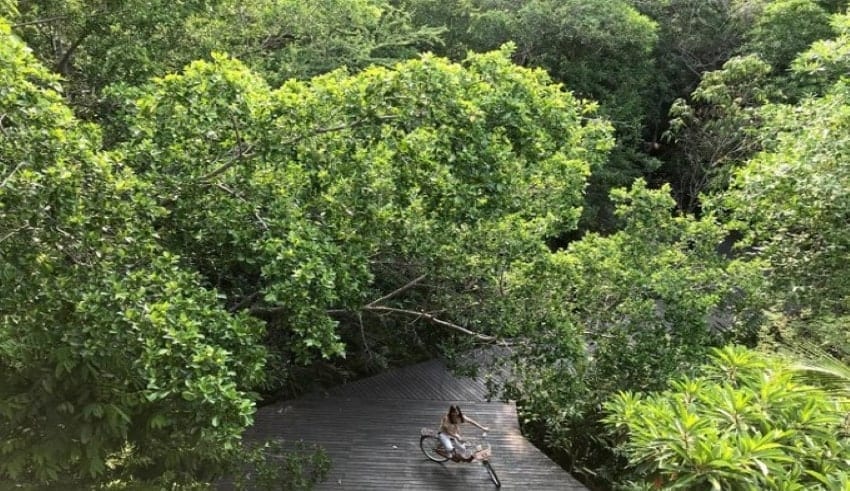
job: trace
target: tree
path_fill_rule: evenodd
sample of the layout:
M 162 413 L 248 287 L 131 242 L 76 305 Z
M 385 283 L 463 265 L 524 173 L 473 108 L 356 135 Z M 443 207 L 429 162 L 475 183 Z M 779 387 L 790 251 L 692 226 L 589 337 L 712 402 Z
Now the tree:
M 829 23 L 829 15 L 817 2 L 810 0 L 782 0 L 767 4 L 753 27 L 746 34 L 746 41 L 741 49 L 742 53 L 755 53 L 777 70 L 785 70 L 797 54 L 805 50 L 814 41 L 830 37 L 832 33 Z
M 336 0 L 248 0 L 132 1 L 88 0 L 71 2 L 51 0 L 37 0 L 23 3 L 14 27 L 33 49 L 41 61 L 66 79 L 66 93 L 77 114 L 106 122 L 115 110 L 114 101 L 103 91 L 111 85 L 134 86 L 144 83 L 148 78 L 176 71 L 193 60 L 208 58 L 212 50 L 242 58 L 276 85 L 291 77 L 308 77 L 346 65 L 353 69 L 361 69 L 373 63 L 388 63 L 414 55 L 411 45 L 435 38 L 437 31 L 430 29 L 413 30 L 408 24 L 406 15 L 381 0 L 340 1 Z
M 141 82 L 153 74 L 187 61 L 179 48 L 187 46 L 185 35 L 185 21 L 194 14 L 208 10 L 216 4 L 216 0 L 193 0 L 181 2 L 149 1 L 114 2 L 107 0 L 90 0 L 75 2 L 48 0 L 21 2 L 18 17 L 13 27 L 25 40 L 44 64 L 66 79 L 69 98 L 83 110 L 96 102 L 100 92 L 106 86 L 119 81 L 131 84 Z
M 631 483 L 635 489 L 648 489 L 654 486 L 669 489 L 836 489 L 845 485 L 850 476 L 846 456 L 850 448 L 850 441 L 847 437 L 847 400 L 836 399 L 826 390 L 800 382 L 788 360 L 738 347 L 728 347 L 713 353 L 711 362 L 703 366 L 696 377 L 674 380 L 666 392 L 648 396 L 632 393 L 621 393 L 604 405 L 609 414 L 605 419 L 623 438 L 621 449 L 628 459 L 637 483 Z
M 594 114 L 595 107 L 559 89 L 544 72 L 518 68 L 510 62 L 510 46 L 497 53 L 470 57 L 462 66 L 429 56 L 390 68 L 371 68 L 353 76 L 339 70 L 307 82 L 289 81 L 273 91 L 262 78 L 225 54 L 189 65 L 182 74 L 168 75 L 141 87 L 112 86 L 113 98 L 132 101 L 112 122 L 125 128 L 111 151 L 103 152 L 99 127 L 76 120 L 60 98 L 58 81 L 3 27 L 1 189 L 0 279 L 20 286 L 2 293 L 0 427 L 4 436 L 2 478 L 39 484 L 60 481 L 76 485 L 114 480 L 176 483 L 210 479 L 222 471 L 250 419 L 268 345 L 275 355 L 271 370 L 344 354 L 346 341 L 379 335 L 371 346 L 411 344 L 410 339 L 444 340 L 452 336 L 419 327 L 426 323 L 478 342 L 519 335 L 527 325 L 510 317 L 522 301 L 503 289 L 506 271 L 546 250 L 546 240 L 576 226 L 588 169 L 601 164 L 612 143 L 609 125 Z M 388 317 L 412 321 L 403 326 L 381 334 Z
M 508 393 L 517 400 L 526 428 L 555 451 L 568 457 L 572 472 L 581 473 L 593 468 L 598 480 L 612 479 L 611 457 L 600 436 L 599 405 L 620 390 L 645 391 L 659 390 L 672 375 L 686 372 L 703 361 L 709 347 L 722 345 L 732 339 L 755 343 L 761 300 L 757 295 L 761 284 L 758 268 L 716 253 L 725 231 L 710 215 L 699 220 L 675 213 L 669 187 L 650 191 L 640 179 L 631 189 L 613 192 L 622 229 L 606 237 L 590 233 L 561 252 L 554 253 L 528 267 L 522 276 L 528 304 L 543 312 L 535 335 L 517 350 L 516 377 Z M 577 335 L 587 343 L 586 350 L 577 339 Z
M 850 92 L 845 83 L 837 83 L 826 97 L 809 99 L 796 106 L 773 106 L 765 124 L 766 150 L 756 156 L 736 173 L 729 194 L 712 202 L 728 210 L 734 220 L 729 226 L 743 230 L 745 237 L 741 247 L 756 247 L 759 256 L 767 260 L 769 265 L 768 273 L 775 287 L 791 305 L 823 312 L 844 313 L 850 286 L 842 275 L 836 273 L 849 257 L 845 218 L 850 207 L 844 188 L 849 185 L 850 169 L 846 164 L 849 148 L 843 130 L 848 123 L 847 105 Z
M 406 0 L 399 3 L 413 13 L 414 21 L 446 27 L 445 46 L 439 52 L 462 58 L 468 50 L 481 52 L 494 49 L 506 42 L 512 42 L 517 46 L 512 58 L 518 65 L 544 68 L 552 78 L 580 97 L 600 102 L 600 113 L 612 122 L 616 130 L 617 144 L 610 154 L 607 164 L 593 169 L 584 209 L 583 228 L 596 230 L 612 228 L 611 204 L 607 201 L 610 188 L 630 185 L 633 179 L 645 175 L 657 167 L 658 162 L 635 149 L 641 146 L 646 115 L 655 98 L 651 58 L 657 39 L 657 26 L 653 21 L 639 13 L 626 0 L 537 0 L 518 2 L 508 0 L 436 2 L 429 0 Z
M 667 163 L 661 168 L 674 185 L 678 205 L 683 210 L 691 213 L 700 212 L 701 194 L 709 192 L 720 192 L 728 186 L 730 174 L 759 150 L 760 108 L 779 96 L 770 83 L 771 67 L 755 55 L 744 57 L 734 57 L 725 63 L 722 69 L 705 73 L 699 85 L 690 96 L 690 102 L 683 99 L 676 100 L 670 110 L 671 122 L 665 137 L 676 144 L 675 150 L 671 151 Z
M 251 423 L 255 387 L 261 381 L 265 352 L 261 344 L 262 325 L 244 315 L 229 313 L 219 305 L 217 291 L 203 287 L 197 274 L 180 266 L 180 260 L 161 245 L 152 224 L 167 212 L 151 199 L 153 187 L 111 156 L 100 152 L 98 127 L 78 122 L 61 100 L 57 78 L 36 62 L 23 43 L 2 22 L 0 32 L 0 259 L 0 401 L 0 481 L 36 485 L 60 482 L 73 487 L 116 479 L 149 479 L 172 484 L 214 475 L 229 449 L 238 444 L 242 430 Z
M 669 0 L 665 1 L 647 0 L 631 0 L 631 4 L 639 11 L 658 23 L 658 41 L 653 56 L 657 79 L 654 83 L 656 104 L 652 120 L 656 126 L 652 134 L 661 135 L 666 125 L 666 114 L 673 101 L 687 96 L 699 83 L 703 73 L 720 69 L 722 65 L 737 53 L 745 35 L 767 2 L 763 0 Z
M 193 17 L 188 23 L 189 35 L 195 56 L 186 60 L 206 58 L 211 52 L 229 53 L 262 75 L 274 87 L 291 78 L 305 79 L 343 67 L 355 72 L 372 65 L 390 66 L 401 60 L 416 57 L 418 46 L 439 45 L 441 29 L 426 26 L 413 27 L 408 13 L 383 0 L 325 0 L 231 1 L 220 1 L 213 15 L 202 13 Z
M 0 17 L 3 17 L 7 19 L 14 19 L 18 15 L 17 4 L 17 0 L 2 0 L 0 3 Z
M 670 108 L 670 122 L 664 138 L 673 145 L 665 147 L 661 173 L 673 183 L 678 202 L 683 209 L 690 212 L 700 212 L 701 193 L 722 191 L 728 185 L 729 175 L 739 165 L 754 155 L 760 148 L 761 107 L 772 102 L 785 102 L 796 95 L 797 90 L 784 73 L 793 58 L 813 41 L 830 34 L 827 12 L 811 0 L 784 0 L 763 5 L 757 2 L 743 3 L 729 13 L 730 44 L 727 49 L 717 55 L 723 63 L 722 68 L 716 69 L 699 65 L 701 79 L 689 95 L 675 100 Z
M 850 15 L 834 15 L 831 20 L 833 28 L 837 35 L 835 38 L 822 40 L 814 42 L 809 49 L 801 53 L 792 63 L 792 79 L 799 87 L 798 91 L 805 95 L 823 95 L 840 79 L 845 76 L 850 65 Z
M 413 329 L 424 321 L 482 340 L 517 334 L 502 305 L 513 301 L 500 290 L 501 277 L 513 264 L 546 250 L 545 239 L 575 227 L 588 168 L 601 162 L 610 143 L 607 124 L 593 117 L 593 109 L 551 83 L 546 73 L 512 66 L 507 48 L 501 52 L 470 57 L 462 67 L 432 56 L 397 65 L 394 69 L 371 68 L 352 76 L 339 71 L 305 82 L 290 81 L 274 91 L 236 60 L 223 57 L 190 65 L 182 74 L 157 79 L 137 101 L 131 124 L 133 137 L 122 149 L 128 163 L 149 181 L 160 183 L 154 199 L 169 212 L 157 225 L 163 240 L 211 285 L 226 293 L 230 310 L 250 312 L 268 322 L 271 342 L 285 359 L 309 360 L 343 353 L 343 340 L 361 340 L 388 316 L 413 321 L 401 337 L 398 319 L 372 346 L 415 339 L 424 334 Z M 446 339 L 425 331 L 426 340 Z
M 771 321 L 764 329 L 764 342 L 770 344 L 800 340 L 813 343 L 834 354 L 845 358 L 847 306 L 850 291 L 840 265 L 848 261 L 845 217 L 850 207 L 843 188 L 848 185 L 847 144 L 843 129 L 847 126 L 848 114 L 846 109 L 850 93 L 844 82 L 838 82 L 825 96 L 808 98 L 795 105 L 771 105 L 762 109 L 764 120 L 760 133 L 765 149 L 735 173 L 730 191 L 709 201 L 710 208 L 722 210 L 729 218 L 728 228 L 740 231 L 744 237 L 738 245 L 743 254 L 763 259 L 773 301 Z

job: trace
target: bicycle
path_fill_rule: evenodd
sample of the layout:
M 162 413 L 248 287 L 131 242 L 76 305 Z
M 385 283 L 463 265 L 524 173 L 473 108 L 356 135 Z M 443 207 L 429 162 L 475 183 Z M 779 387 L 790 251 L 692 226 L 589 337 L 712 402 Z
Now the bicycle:
M 434 462 L 441 463 L 451 460 L 455 462 L 463 462 L 467 463 L 476 462 L 481 462 L 487 471 L 489 477 L 497 488 L 501 487 L 501 483 L 489 460 L 492 453 L 490 444 L 485 441 L 481 444 L 478 444 L 472 452 L 471 456 L 468 460 L 455 458 L 449 455 L 438 437 L 438 432 L 430 428 L 422 428 L 420 434 L 420 448 L 425 456 L 430 460 Z M 486 432 L 482 434 L 482 440 L 486 438 Z

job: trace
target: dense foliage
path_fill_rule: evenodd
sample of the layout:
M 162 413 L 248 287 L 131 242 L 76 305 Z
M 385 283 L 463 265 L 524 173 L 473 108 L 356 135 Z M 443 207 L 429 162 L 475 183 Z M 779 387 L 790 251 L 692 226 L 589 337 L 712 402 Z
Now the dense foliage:
M 848 361 L 848 215 L 850 17 L 846 0 L 262 0 L 112 1 L 0 0 L 0 347 L 0 480 L 25 485 L 181 485 L 247 472 L 277 486 L 308 487 L 327 470 L 321 454 L 278 455 L 273 444 L 248 447 L 239 442 L 259 399 L 283 397 L 427 356 L 451 354 L 481 343 L 501 343 L 512 371 L 501 393 L 518 400 L 525 432 L 568 469 L 596 486 L 761 488 L 846 487 L 847 448 L 834 385 L 792 377 L 786 361 L 767 352 L 789 344 L 811 343 L 842 362 Z M 683 427 L 711 447 L 680 446 Z M 263 465 L 269 454 L 287 464 L 276 471 Z
M 500 318 L 479 313 L 493 300 L 498 270 L 545 250 L 544 239 L 576 225 L 582 188 L 591 164 L 600 162 L 609 143 L 606 124 L 592 119 L 592 109 L 551 85 L 543 72 L 517 69 L 503 52 L 469 58 L 464 69 L 432 56 L 398 65 L 392 70 L 372 68 L 350 77 L 339 71 L 306 83 L 291 81 L 274 91 L 237 61 L 219 57 L 190 65 L 183 74 L 156 80 L 136 102 L 129 132 L 133 135 L 121 149 L 128 163 L 149 182 L 157 182 L 156 201 L 169 212 L 156 224 L 163 241 L 225 295 L 232 310 L 249 311 L 267 320 L 276 349 L 303 362 L 315 352 L 325 357 L 343 353 L 340 337 L 346 329 L 360 332 L 351 315 L 399 315 L 415 318 L 425 311 L 449 310 L 450 318 L 493 336 L 506 329 Z M 423 275 L 428 279 L 416 289 L 417 297 L 403 296 L 383 303 L 373 301 Z
M 0 277 L 4 286 L 0 299 L 0 430 L 2 434 L 0 478 L 38 482 L 102 480 L 115 474 L 144 475 L 176 481 L 203 473 L 203 465 L 215 465 L 221 450 L 234 446 L 254 413 L 250 390 L 260 381 L 264 359 L 261 324 L 243 315 L 231 315 L 220 306 L 215 291 L 203 288 L 198 274 L 181 267 L 177 258 L 161 246 L 152 222 L 166 212 L 151 199 L 151 187 L 107 155 L 98 152 L 98 128 L 76 120 L 55 89 L 57 79 L 37 64 L 4 24 L 0 33 L 0 113 L 3 135 L 0 139 Z
M 536 301 L 550 316 L 559 311 L 562 319 L 550 319 L 538 332 L 540 343 L 518 352 L 517 377 L 509 394 L 521 401 L 525 422 L 551 447 L 557 449 L 578 465 L 599 460 L 604 452 L 587 428 L 601 427 L 599 408 L 606 398 L 621 390 L 658 390 L 670 376 L 687 370 L 711 348 L 733 340 L 754 341 L 758 317 L 760 276 L 754 265 L 720 256 L 715 249 L 724 232 L 712 216 L 701 219 L 673 214 L 674 203 L 668 189 L 648 190 L 640 180 L 630 191 L 620 190 L 614 195 L 622 230 L 606 237 L 591 233 L 526 271 L 524 280 L 534 285 L 530 298 L 545 299 Z M 549 333 L 557 320 L 573 329 Z M 576 347 L 577 331 L 588 344 L 586 355 L 583 347 Z M 617 471 L 596 468 L 593 473 Z
M 413 29 L 406 15 L 381 0 L 340 1 L 336 0 L 242 0 L 140 1 L 118 2 L 102 0 L 76 1 L 35 0 L 20 3 L 15 20 L 18 34 L 24 38 L 45 65 L 52 68 L 66 79 L 65 91 L 78 113 L 107 122 L 116 110 L 108 88 L 133 86 L 143 83 L 149 78 L 178 70 L 193 60 L 208 58 L 213 50 L 238 57 L 276 84 L 293 77 L 308 77 L 345 65 L 359 70 L 373 63 L 387 63 L 417 54 L 411 45 L 435 40 L 438 30 L 429 28 Z
M 594 169 L 585 203 L 583 227 L 597 230 L 613 228 L 612 208 L 607 193 L 613 187 L 626 186 L 633 180 L 656 168 L 659 163 L 641 151 L 644 126 L 654 101 L 652 65 L 649 61 L 657 40 L 657 24 L 636 10 L 625 0 L 536 0 L 520 2 L 508 1 L 460 0 L 448 2 L 436 2 L 429 0 L 405 0 L 398 2 L 412 12 L 413 22 L 422 25 L 435 25 L 447 28 L 444 46 L 428 47 L 455 58 L 462 58 L 468 50 L 482 51 L 494 49 L 508 41 L 515 43 L 514 61 L 520 65 L 540 67 L 579 96 L 599 101 L 601 113 L 614 124 L 618 143 L 605 165 Z
M 746 244 L 758 245 L 760 256 L 770 261 L 770 275 L 776 285 L 788 293 L 797 306 L 815 309 L 826 309 L 843 312 L 850 292 L 848 282 L 839 275 L 831 274 L 848 261 L 847 215 L 850 207 L 846 190 L 850 185 L 849 146 L 846 135 L 850 124 L 850 89 L 842 82 L 835 85 L 825 96 L 806 100 L 795 106 L 772 107 L 766 130 L 772 133 L 764 145 L 768 148 L 754 158 L 736 174 L 733 186 L 724 203 L 746 229 Z M 802 119 L 808 123 L 802 127 L 795 123 Z
M 632 489 L 779 489 L 783 490 L 840 489 L 850 480 L 850 466 L 846 457 L 850 451 L 846 401 L 834 397 L 831 392 L 799 381 L 793 365 L 786 360 L 737 347 L 714 351 L 709 363 L 700 368 L 698 376 L 672 381 L 667 391 L 645 397 L 635 393 L 622 393 L 605 405 L 611 415 L 605 419 L 628 437 L 622 448 L 633 470 L 634 477 L 645 482 L 632 482 Z
M 505 52 L 469 58 L 464 68 L 430 56 L 389 69 L 371 68 L 353 77 L 339 71 L 306 83 L 291 81 L 275 91 L 238 61 L 219 55 L 141 87 L 114 93 L 131 100 L 120 121 L 128 138 L 111 153 L 98 152 L 98 127 L 76 122 L 55 92 L 33 86 L 28 79 L 39 77 L 52 81 L 14 38 L 7 35 L 10 65 L 5 115 L 4 160 L 4 196 L 4 277 L 20 286 L 4 293 L 4 337 L 10 381 L 5 385 L 9 436 L 5 474 L 14 479 L 104 479 L 108 460 L 120 475 L 169 481 L 204 476 L 200 464 L 232 446 L 254 409 L 249 389 L 257 387 L 264 357 L 260 334 L 274 354 L 277 369 L 344 353 L 344 335 L 363 331 L 363 316 L 373 323 L 388 315 L 430 321 L 483 339 L 519 329 L 487 314 L 498 311 L 499 271 L 546 249 L 544 239 L 576 225 L 585 178 L 611 145 L 606 123 L 593 119 L 593 109 L 552 85 L 545 73 L 513 67 Z M 53 417 L 56 431 L 68 427 L 55 412 L 79 419 L 80 435 L 32 430 Z M 385 295 L 400 286 L 426 279 L 413 295 Z M 278 386 L 291 376 L 278 370 L 270 373 Z M 399 337 L 397 332 L 374 342 L 379 346 Z M 427 313 L 434 310 L 451 312 L 441 320 Z

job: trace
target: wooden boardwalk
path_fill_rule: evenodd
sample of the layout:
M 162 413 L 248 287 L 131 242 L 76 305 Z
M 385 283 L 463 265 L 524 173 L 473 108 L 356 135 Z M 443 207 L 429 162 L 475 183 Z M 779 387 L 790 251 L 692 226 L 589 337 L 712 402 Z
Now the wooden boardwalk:
M 459 404 L 465 412 L 490 429 L 487 438 L 493 449 L 492 465 L 500 477 L 503 490 L 523 489 L 527 491 L 564 490 L 583 490 L 587 489 L 548 458 L 521 435 L 514 403 L 487 402 L 485 386 L 479 379 L 454 377 L 440 361 L 432 361 L 397 370 L 337 387 L 326 392 L 261 408 L 246 438 L 298 440 L 323 445 L 332 460 L 332 467 L 327 480 L 318 486 L 318 490 L 491 490 L 495 488 L 480 464 L 447 463 L 439 464 L 426 460 L 418 447 L 420 427 L 438 427 L 441 416 L 452 403 Z M 477 438 L 482 433 L 470 425 L 465 425 L 464 436 Z

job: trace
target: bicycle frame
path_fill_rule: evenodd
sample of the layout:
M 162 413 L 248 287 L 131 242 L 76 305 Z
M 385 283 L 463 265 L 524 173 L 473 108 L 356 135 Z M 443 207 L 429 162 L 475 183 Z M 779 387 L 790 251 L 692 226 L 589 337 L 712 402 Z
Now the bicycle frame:
M 491 446 L 486 443 L 486 447 L 479 444 L 473 451 L 471 460 L 457 460 L 449 456 L 447 451 L 442 446 L 442 444 L 438 436 L 438 432 L 430 428 L 422 428 L 420 432 L 420 448 L 425 456 L 431 461 L 439 463 L 443 463 L 449 460 L 466 463 L 475 462 L 480 462 L 486 469 L 490 478 L 497 488 L 501 486 L 501 483 L 489 461 L 491 454 Z

